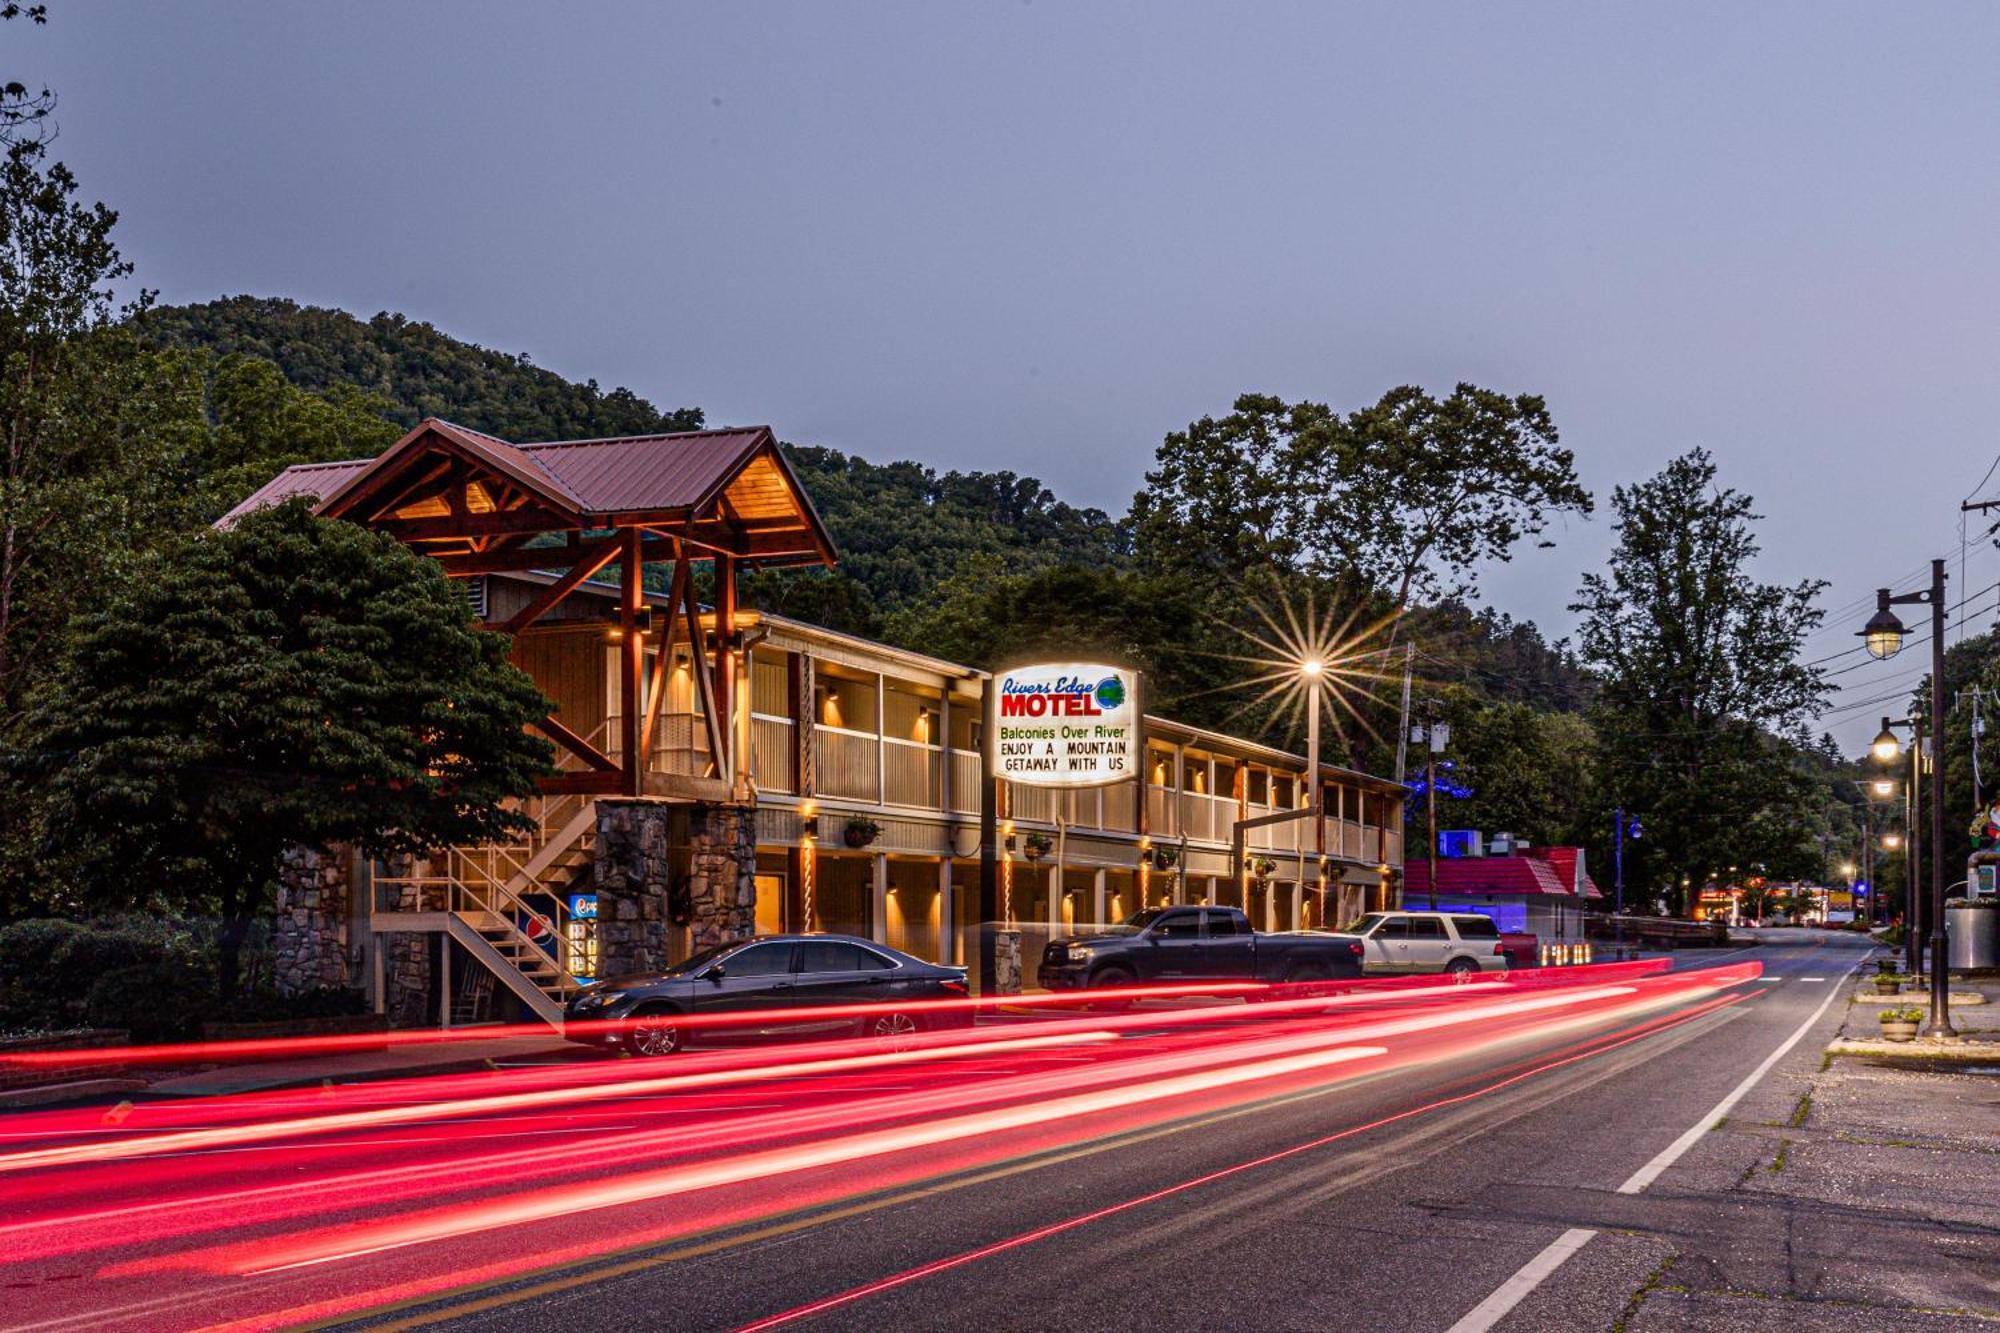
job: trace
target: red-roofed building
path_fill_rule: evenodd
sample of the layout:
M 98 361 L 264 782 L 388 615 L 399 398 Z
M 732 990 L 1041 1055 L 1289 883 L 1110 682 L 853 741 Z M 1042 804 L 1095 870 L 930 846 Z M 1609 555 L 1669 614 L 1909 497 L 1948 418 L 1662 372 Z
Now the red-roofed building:
M 1576 847 L 1514 847 L 1504 854 L 1439 858 L 1436 908 L 1451 911 L 1473 911 L 1493 918 L 1503 930 L 1531 932 L 1547 942 L 1582 939 L 1586 903 L 1603 895 L 1586 872 L 1584 850 Z M 1403 907 L 1412 910 L 1428 910 L 1433 906 L 1429 863 L 1425 858 L 1404 861 Z

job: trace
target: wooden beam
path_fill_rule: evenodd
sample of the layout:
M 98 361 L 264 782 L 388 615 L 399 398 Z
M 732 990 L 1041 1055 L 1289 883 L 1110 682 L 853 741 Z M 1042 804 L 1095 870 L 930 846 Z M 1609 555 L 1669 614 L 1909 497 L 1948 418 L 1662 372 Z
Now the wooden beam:
M 643 795 L 645 758 L 641 751 L 640 695 L 643 673 L 643 647 L 638 634 L 638 621 L 643 602 L 643 567 L 640 533 L 634 528 L 621 534 L 622 560 L 620 598 L 620 673 L 621 708 L 620 717 L 621 747 L 625 768 L 625 794 Z
M 659 772 L 650 772 L 645 775 L 645 795 L 714 803 L 724 803 L 732 799 L 728 784 L 718 778 Z
M 721 556 L 714 563 L 714 594 L 716 649 L 714 668 L 717 723 L 726 748 L 717 753 L 719 775 L 735 789 L 740 789 L 741 757 L 738 753 L 735 708 L 735 656 L 737 639 L 736 616 L 736 563 L 733 557 Z
M 472 554 L 443 555 L 436 557 L 447 574 L 458 576 L 480 573 L 496 573 L 562 569 L 574 563 L 584 552 L 596 549 L 600 543 L 609 543 L 616 549 L 618 538 L 608 537 L 585 542 L 580 532 L 571 531 L 566 544 L 559 546 L 515 546 Z M 649 564 L 674 558 L 673 543 L 667 538 L 658 538 L 642 541 L 642 560 Z
M 375 518 L 366 525 L 405 541 L 517 534 L 559 533 L 584 529 L 590 525 L 544 509 L 524 508 L 501 513 L 471 514 L 461 517 L 414 519 Z
M 540 779 L 537 788 L 546 795 L 590 794 L 595 795 L 614 795 L 623 793 L 623 775 L 615 769 L 609 772 L 564 773 Z
M 666 684 L 671 665 L 671 658 L 679 639 L 681 621 L 673 612 L 685 594 L 688 569 L 685 561 L 677 561 L 670 585 L 665 639 L 657 646 L 654 672 L 648 698 L 641 739 L 641 752 L 650 759 L 659 714 L 662 710 Z
M 683 606 L 691 646 L 692 672 L 700 695 L 710 743 L 710 755 L 718 773 L 725 748 L 720 736 L 716 704 L 696 597 L 690 579 L 686 582 Z
M 525 607 L 506 622 L 503 628 L 508 634 L 518 634 L 551 610 L 580 585 L 619 555 L 619 542 L 607 541 L 594 548 L 569 569 L 561 578 L 546 588 Z
M 617 772 L 617 766 L 606 754 L 551 715 L 538 721 L 533 724 L 559 745 L 587 763 L 595 770 L 602 772 Z

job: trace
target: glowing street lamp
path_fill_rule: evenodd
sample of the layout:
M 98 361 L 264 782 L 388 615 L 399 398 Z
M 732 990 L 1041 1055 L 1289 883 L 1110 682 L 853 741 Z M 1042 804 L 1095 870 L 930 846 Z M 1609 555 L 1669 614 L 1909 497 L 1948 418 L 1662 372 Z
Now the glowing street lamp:
M 1901 750 L 1900 740 L 1896 737 L 1891 727 L 1891 720 L 1885 716 L 1882 723 L 1882 729 L 1871 743 L 1871 754 L 1878 761 L 1885 764 L 1893 762 L 1898 758 Z
M 1894 795 L 1895 787 L 1893 780 L 1884 779 L 1877 779 L 1870 784 L 1872 793 L 1877 799 L 1886 799 Z
M 1876 611 L 1858 633 L 1872 658 L 1885 659 L 1900 651 L 1907 630 L 1891 608 L 1899 605 L 1924 604 L 1931 610 L 1930 720 L 1933 728 L 1939 727 L 1945 714 L 1944 654 L 1947 611 L 1945 601 L 1946 561 L 1933 558 L 1928 588 L 1896 595 L 1886 588 L 1878 590 Z M 1945 897 L 1943 781 L 1932 784 L 1930 818 L 1933 856 L 1931 865 L 1930 1016 L 1923 1035 L 1944 1039 L 1956 1037 L 1949 1012 L 1947 945 L 1943 921 Z M 1885 718 L 1883 731 L 1871 748 L 1881 762 L 1892 762 L 1900 751 Z M 1914 921 L 1910 929 L 1912 955 L 1916 953 Z M 1915 876 L 1909 878 L 1914 905 Z

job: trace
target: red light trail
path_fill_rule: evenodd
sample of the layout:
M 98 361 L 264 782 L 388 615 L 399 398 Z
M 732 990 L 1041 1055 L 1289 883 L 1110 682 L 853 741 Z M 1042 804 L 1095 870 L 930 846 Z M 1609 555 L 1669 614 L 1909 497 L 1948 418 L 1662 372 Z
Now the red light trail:
M 92 1284 L 36 1284 L 36 1300 L 103 1326 L 151 1328 L 235 1320 L 253 1328 L 351 1313 L 392 1300 L 431 1300 L 473 1281 L 499 1281 L 637 1246 L 668 1245 L 905 1188 L 928 1188 L 1006 1163 L 1028 1170 L 1038 1158 L 1394 1069 L 1414 1069 L 1510 1042 L 1546 1043 L 1566 1030 L 1620 1026 L 1618 1045 L 1742 998 L 1716 994 L 1762 972 L 1750 963 L 1663 976 L 1655 964 L 1548 970 L 1463 986 L 1412 977 L 1307 997 L 1284 993 L 1231 1005 L 1078 1014 L 1072 1001 L 1036 1019 L 926 1034 L 906 1051 L 855 1040 L 386 1081 L 315 1093 L 262 1093 L 194 1103 L 142 1103 L 116 1125 L 91 1112 L 44 1112 L 5 1121 L 16 1148 L 0 1153 L 11 1215 L 0 1226 L 7 1277 L 29 1280 L 95 1254 Z M 1067 1228 L 1149 1200 L 1150 1195 L 1057 1224 Z M 1589 1054 L 1584 1051 L 1516 1075 L 1496 1088 Z M 941 1269 L 931 1265 L 883 1281 L 904 1284 Z M 1348 1128 L 1298 1152 L 1390 1122 Z M 879 1287 L 826 1298 L 843 1304 Z M 974 1251 L 938 1263 L 973 1263 Z

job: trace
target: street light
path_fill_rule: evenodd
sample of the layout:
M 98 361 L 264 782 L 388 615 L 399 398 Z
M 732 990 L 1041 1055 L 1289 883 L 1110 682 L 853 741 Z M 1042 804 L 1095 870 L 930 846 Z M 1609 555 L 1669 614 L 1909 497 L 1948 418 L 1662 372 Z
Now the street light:
M 1841 874 L 1851 882 L 1856 870 L 1854 862 L 1843 862 L 1840 868 Z
M 1930 719 L 1933 729 L 1939 728 L 1945 715 L 1944 676 L 1946 561 L 1933 558 L 1929 588 L 1896 596 L 1887 588 L 1878 590 L 1876 612 L 1859 632 L 1871 656 L 1883 660 L 1901 650 L 1906 630 L 1891 608 L 1897 605 L 1924 604 L 1931 609 Z M 1930 1018 L 1923 1035 L 1944 1039 L 1956 1037 L 1949 1015 L 1947 943 L 1944 931 L 1945 878 L 1943 781 L 1931 784 L 1931 856 Z M 1874 747 L 1877 758 L 1887 762 L 1896 758 L 1897 748 L 1892 746 L 1884 758 L 1880 735 Z M 1894 741 L 1885 719 L 1884 734 Z
M 1900 742 L 1891 729 L 1891 720 L 1885 716 L 1881 731 L 1871 744 L 1871 754 L 1878 762 L 1887 763 L 1895 762 L 1900 753 Z
M 1885 833 L 1881 841 L 1883 848 L 1891 851 L 1898 850 L 1902 844 L 1901 836 L 1895 832 Z
M 1859 633 L 1864 639 L 1867 651 L 1878 660 L 1885 660 L 1900 651 L 1906 631 L 1903 624 L 1890 608 L 1893 601 L 1902 600 L 1891 598 L 1887 590 L 1878 590 L 1878 609 Z
M 1876 798 L 1886 799 L 1894 795 L 1895 787 L 1893 780 L 1885 779 L 1876 779 L 1871 784 L 1872 793 Z

